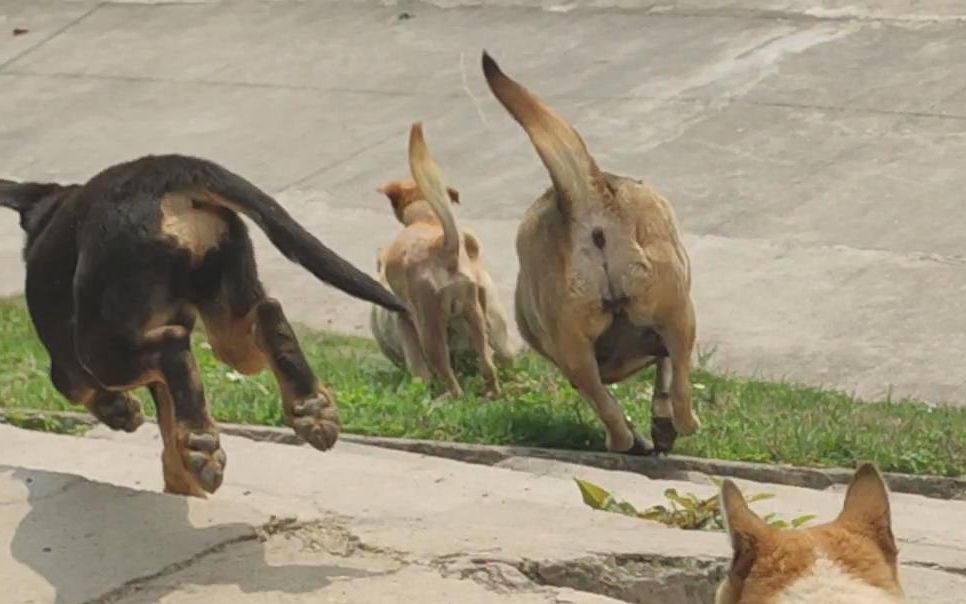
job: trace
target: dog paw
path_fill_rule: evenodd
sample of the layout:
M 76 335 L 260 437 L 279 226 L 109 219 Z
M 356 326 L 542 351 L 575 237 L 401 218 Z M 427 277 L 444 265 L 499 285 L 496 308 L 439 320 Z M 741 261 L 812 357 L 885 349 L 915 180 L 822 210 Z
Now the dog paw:
M 653 417 L 651 424 L 651 437 L 654 443 L 655 453 L 660 454 L 666 454 L 672 451 L 677 435 L 677 431 L 671 418 Z
M 636 433 L 634 434 L 633 444 L 629 450 L 622 452 L 627 455 L 638 456 L 647 456 L 653 454 L 655 451 L 654 447 L 642 437 Z
M 107 393 L 94 401 L 91 410 L 98 420 L 113 430 L 122 430 L 126 432 L 135 432 L 145 420 L 140 401 L 129 394 L 123 393 Z
M 673 417 L 673 426 L 678 434 L 685 436 L 693 434 L 699 430 L 701 424 L 698 418 L 692 411 L 689 411 L 685 414 L 675 413 Z
M 221 449 L 218 434 L 212 431 L 185 431 L 182 435 L 180 446 L 183 460 L 185 466 L 202 490 L 208 493 L 214 493 L 221 485 L 227 460 L 225 452 Z
M 292 415 L 289 419 L 290 424 L 298 436 L 317 449 L 325 451 L 336 444 L 340 430 L 340 423 L 337 410 L 327 395 L 320 393 L 316 397 L 294 402 Z

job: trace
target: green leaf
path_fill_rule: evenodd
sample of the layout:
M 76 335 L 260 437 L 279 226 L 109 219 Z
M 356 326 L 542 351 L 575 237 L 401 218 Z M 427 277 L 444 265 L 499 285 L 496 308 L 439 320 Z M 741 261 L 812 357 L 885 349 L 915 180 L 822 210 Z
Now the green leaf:
M 610 492 L 590 482 L 575 478 L 575 481 L 581 493 L 584 503 L 595 510 L 606 510 L 605 505 L 607 501 L 611 496 Z
M 592 483 L 574 478 L 581 492 L 584 501 L 587 505 L 596 510 L 606 511 L 635 517 L 639 515 L 635 507 L 629 503 L 618 500 L 608 491 Z
M 796 518 L 792 520 L 791 525 L 794 528 L 799 528 L 812 520 L 816 518 L 816 515 L 805 515 Z

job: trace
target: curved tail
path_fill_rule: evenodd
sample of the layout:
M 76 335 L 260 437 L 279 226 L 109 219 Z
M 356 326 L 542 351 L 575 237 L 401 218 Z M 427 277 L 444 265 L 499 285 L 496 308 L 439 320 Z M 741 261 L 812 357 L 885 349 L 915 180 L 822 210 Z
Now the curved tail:
M 443 230 L 443 248 L 448 257 L 454 260 L 458 257 L 460 241 L 460 235 L 450 205 L 450 196 L 439 168 L 432 158 L 423 136 L 422 124 L 418 122 L 412 125 L 410 133 L 409 148 L 409 160 L 411 173 L 419 188 L 439 220 Z
M 581 137 L 568 122 L 521 85 L 504 74 L 494 59 L 484 50 L 482 60 L 484 74 L 491 91 L 506 109 L 524 129 L 548 171 L 558 194 L 558 202 L 562 204 L 562 210 L 569 211 L 576 205 L 596 195 L 600 188 L 601 174 L 596 163 L 589 153 Z
M 334 252 L 296 222 L 277 201 L 243 178 L 214 163 L 201 160 L 195 160 L 201 162 L 202 176 L 197 183 L 209 194 L 204 197 L 211 203 L 233 210 L 250 218 L 262 229 L 276 248 L 290 260 L 301 265 L 318 278 L 350 295 L 376 304 L 394 311 L 407 312 L 400 300 L 371 277 Z

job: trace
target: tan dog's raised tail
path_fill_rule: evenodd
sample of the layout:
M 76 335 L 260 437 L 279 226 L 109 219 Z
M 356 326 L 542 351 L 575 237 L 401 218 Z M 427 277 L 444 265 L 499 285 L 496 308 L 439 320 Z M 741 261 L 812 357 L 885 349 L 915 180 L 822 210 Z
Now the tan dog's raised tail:
M 768 525 L 751 510 L 736 485 L 729 480 L 724 482 L 721 492 L 721 504 L 734 554 L 731 570 L 718 588 L 715 604 L 900 604 L 905 601 L 898 577 L 897 559 L 898 553 L 891 527 L 889 496 L 886 484 L 872 464 L 864 464 L 857 470 L 848 489 L 842 511 L 836 520 L 828 524 L 800 530 L 779 530 Z
M 520 267 L 515 298 L 517 326 L 529 345 L 557 365 L 577 390 L 592 404 L 605 426 L 608 450 L 641 454 L 651 452 L 643 439 L 634 432 L 620 406 L 604 384 L 621 381 L 650 364 L 658 363 L 652 408 L 651 433 L 658 451 L 670 451 L 677 433 L 691 434 L 700 426 L 691 406 L 689 370 L 695 335 L 695 318 L 690 293 L 690 268 L 671 207 L 659 194 L 639 182 L 601 171 L 576 132 L 563 118 L 502 72 L 494 60 L 484 53 L 483 70 L 492 92 L 528 134 L 554 185 L 528 209 L 516 236 Z
M 499 392 L 499 383 L 493 359 L 494 351 L 501 360 L 510 359 L 505 313 L 498 299 L 493 282 L 482 263 L 479 243 L 473 235 L 458 228 L 450 204 L 459 202 L 459 192 L 446 186 L 424 140 L 421 124 L 417 123 L 410 129 L 409 162 L 414 181 L 392 181 L 378 189 L 389 197 L 397 218 L 405 227 L 380 255 L 378 267 L 381 280 L 411 307 L 411 317 L 400 316 L 373 306 L 371 321 L 373 334 L 386 356 L 415 375 L 429 381 L 434 372 L 452 396 L 460 396 L 462 392 L 451 365 L 451 353 L 471 349 L 478 357 L 489 395 Z

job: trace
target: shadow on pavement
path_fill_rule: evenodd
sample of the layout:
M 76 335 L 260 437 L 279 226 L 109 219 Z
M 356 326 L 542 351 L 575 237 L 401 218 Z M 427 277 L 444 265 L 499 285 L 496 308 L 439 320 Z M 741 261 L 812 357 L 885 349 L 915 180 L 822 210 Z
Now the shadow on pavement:
M 255 529 L 246 523 L 225 523 L 196 528 L 189 517 L 188 499 L 90 482 L 80 476 L 0 466 L 0 477 L 9 476 L 27 487 L 29 507 L 17 527 L 9 548 L 12 557 L 48 582 L 55 592 L 54 604 L 82 603 L 113 592 L 138 579 L 155 578 L 141 595 L 153 602 L 186 585 L 234 585 L 244 593 L 278 592 L 296 594 L 313 592 L 327 586 L 333 579 L 371 576 L 384 573 L 330 565 L 270 565 L 265 558 L 266 544 L 255 538 Z M 223 557 L 206 573 L 191 573 L 183 577 L 162 578 L 189 566 L 205 553 Z M 8 585 L 3 589 L 14 589 L 15 602 L 40 601 L 25 593 L 21 601 L 15 587 Z M 191 516 L 204 519 L 204 506 L 193 507 Z M 18 500 L 1 503 L 16 506 Z

